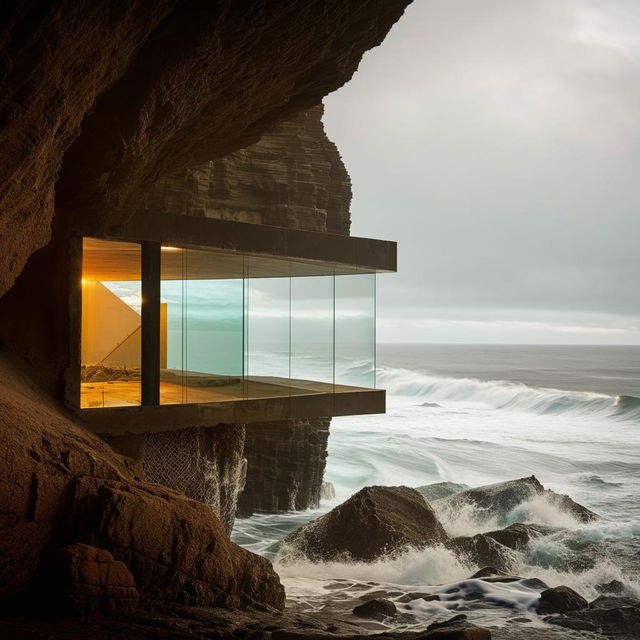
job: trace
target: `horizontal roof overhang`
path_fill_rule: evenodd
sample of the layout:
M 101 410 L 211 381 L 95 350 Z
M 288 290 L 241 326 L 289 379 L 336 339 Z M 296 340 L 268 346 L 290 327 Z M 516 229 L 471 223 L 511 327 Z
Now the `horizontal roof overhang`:
M 83 409 L 78 412 L 78 419 L 89 429 L 102 435 L 123 435 L 162 432 L 195 427 L 214 427 L 220 424 L 269 422 L 285 420 L 386 413 L 386 391 L 378 389 L 355 389 L 350 391 L 292 396 L 191 404 Z
M 144 214 L 114 232 L 97 234 L 88 227 L 80 230 L 83 235 L 122 242 L 158 242 L 175 251 L 163 252 L 163 279 L 184 279 L 184 265 L 180 249 L 188 249 L 188 279 L 218 278 L 302 276 L 388 272 L 396 271 L 396 242 L 364 238 L 183 215 Z M 127 244 L 113 245 L 110 253 L 97 243 L 85 268 L 87 275 L 96 274 L 95 279 L 132 280 L 139 278 L 139 257 Z

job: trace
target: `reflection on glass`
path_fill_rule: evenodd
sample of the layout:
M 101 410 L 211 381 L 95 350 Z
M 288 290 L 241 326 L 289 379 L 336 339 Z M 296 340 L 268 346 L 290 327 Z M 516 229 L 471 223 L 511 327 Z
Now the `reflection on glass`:
M 334 275 L 292 278 L 291 284 L 291 387 L 302 387 L 308 392 L 322 392 L 333 391 L 325 385 L 334 383 Z M 319 385 L 307 384 L 309 382 L 326 383 Z
M 187 402 L 212 402 L 242 397 L 244 380 L 244 274 L 243 256 L 169 247 L 164 247 L 162 253 L 161 300 L 166 306 L 167 328 L 166 367 L 161 370 L 160 396 L 161 404 Z
M 336 385 L 350 385 L 371 388 L 375 388 L 375 329 L 376 325 L 375 306 L 376 274 L 358 274 L 337 276 L 335 282 L 335 377 Z
M 245 346 L 246 352 L 247 397 L 264 397 L 289 395 L 288 381 L 290 377 L 290 295 L 291 279 L 287 277 L 259 277 L 262 272 L 249 261 L 247 265 L 247 273 L 246 326 L 247 330 Z
M 141 285 L 140 246 L 132 243 L 114 242 L 85 238 L 83 243 L 82 288 L 81 363 L 81 408 L 135 405 L 140 404 L 141 346 Z

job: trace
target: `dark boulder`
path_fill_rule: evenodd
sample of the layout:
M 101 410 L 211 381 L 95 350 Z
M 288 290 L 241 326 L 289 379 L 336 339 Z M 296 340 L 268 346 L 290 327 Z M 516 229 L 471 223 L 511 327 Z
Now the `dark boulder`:
M 526 520 L 530 517 L 527 504 L 536 498 L 541 497 L 560 510 L 571 515 L 581 522 L 589 522 L 599 517 L 595 513 L 573 501 L 569 496 L 558 494 L 550 490 L 546 490 L 535 476 L 528 477 L 474 488 L 451 495 L 438 501 L 437 505 L 439 513 L 454 513 L 459 509 L 467 505 L 472 505 L 478 509 L 482 518 L 486 520 L 495 519 L 501 524 L 507 525 L 515 519 Z
M 371 599 L 364 603 L 355 607 L 353 610 L 353 614 L 362 618 L 367 618 L 380 619 L 396 615 L 397 609 L 395 605 L 392 601 L 385 599 Z
M 600 593 L 605 594 L 622 595 L 626 590 L 625 584 L 618 580 L 615 579 L 607 583 L 601 583 L 595 585 L 595 589 Z
M 426 633 L 417 637 L 415 640 L 491 640 L 491 634 L 489 630 L 483 627 L 478 626 L 468 622 L 465 614 L 459 614 L 448 620 L 443 622 L 436 622 L 429 625 Z
M 543 614 L 563 613 L 588 608 L 588 601 L 572 589 L 566 586 L 559 586 L 547 589 L 540 594 L 540 599 L 537 608 L 538 613 Z
M 525 547 L 534 539 L 555 533 L 561 530 L 560 528 L 543 525 L 533 524 L 516 523 L 504 528 L 483 534 L 495 540 L 505 546 L 515 550 L 519 550 Z
M 346 558 L 362 561 L 372 561 L 386 555 L 399 553 L 408 547 L 421 548 L 444 543 L 448 537 L 431 507 L 415 489 L 404 487 L 391 487 L 373 486 L 364 488 L 323 516 L 304 525 L 286 537 L 283 553 L 300 553 L 314 561 Z
M 420 486 L 415 489 L 428 500 L 433 501 L 448 497 L 466 490 L 470 489 L 469 485 L 450 482 L 441 482 Z
M 614 636 L 623 639 L 635 639 L 640 637 L 640 601 L 632 598 L 609 596 L 600 596 L 586 608 L 557 616 L 550 616 L 544 620 L 549 623 L 571 629 L 592 631 L 609 636 Z
M 487 566 L 480 569 L 471 576 L 470 579 L 483 579 L 487 577 L 500 577 L 507 576 L 506 572 L 503 571 L 495 567 Z
M 462 560 L 474 565 L 482 567 L 494 567 L 503 572 L 509 572 L 515 566 L 517 559 L 513 551 L 509 549 L 495 540 L 483 534 L 478 534 L 474 536 L 463 536 L 450 539 L 445 545 L 451 550 Z

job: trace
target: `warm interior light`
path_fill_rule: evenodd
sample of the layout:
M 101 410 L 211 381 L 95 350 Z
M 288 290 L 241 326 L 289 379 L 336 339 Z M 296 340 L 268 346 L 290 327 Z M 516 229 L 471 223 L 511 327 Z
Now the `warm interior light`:
M 161 251 L 173 252 L 180 251 L 181 251 L 181 248 L 172 246 L 161 246 Z

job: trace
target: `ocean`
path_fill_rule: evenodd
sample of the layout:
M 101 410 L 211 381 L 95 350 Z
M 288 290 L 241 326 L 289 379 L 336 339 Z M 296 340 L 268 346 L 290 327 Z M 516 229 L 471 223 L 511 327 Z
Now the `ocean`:
M 531 507 L 530 521 L 563 527 L 563 532 L 542 538 L 520 555 L 519 576 L 540 578 L 551 586 L 567 584 L 589 599 L 598 596 L 596 585 L 616 579 L 625 583 L 630 593 L 640 598 L 640 346 L 419 345 L 379 345 L 377 386 L 387 389 L 387 414 L 333 419 L 325 479 L 334 485 L 336 496 L 316 510 L 278 515 L 258 515 L 235 522 L 234 541 L 273 560 L 287 591 L 289 604 L 307 610 L 326 609 L 368 589 L 409 589 L 436 592 L 465 580 L 472 569 L 441 548 L 409 552 L 403 556 L 370 564 L 286 561 L 278 554 L 280 540 L 290 531 L 338 504 L 366 485 L 403 485 L 414 487 L 444 480 L 477 486 L 535 475 L 546 488 L 566 494 L 603 517 L 590 525 L 576 523 L 568 515 L 543 504 Z M 516 614 L 526 612 L 531 595 L 517 586 L 501 585 L 499 598 L 512 603 L 512 608 L 484 607 L 468 614 L 478 621 L 498 626 Z M 469 535 L 496 528 L 495 523 L 481 522 L 467 513 L 450 514 L 443 524 L 450 535 Z M 426 603 L 416 610 L 425 620 L 446 612 L 441 603 Z

